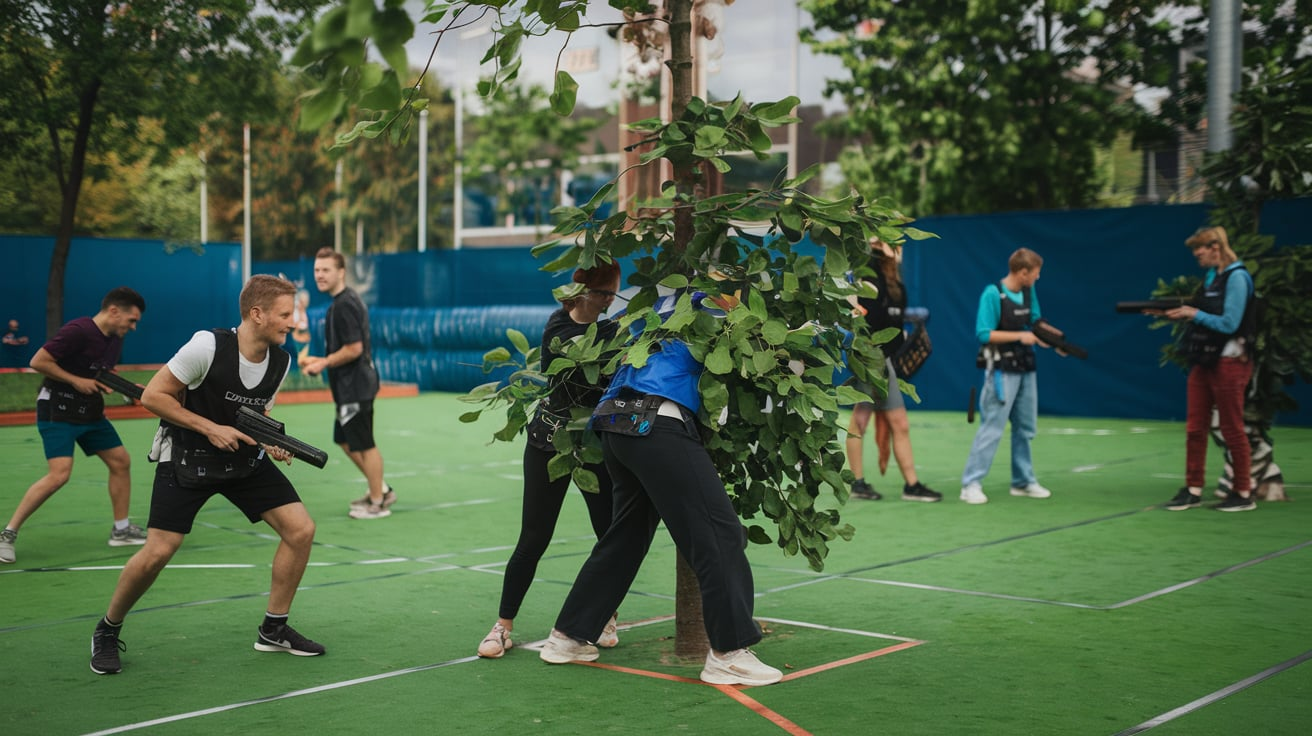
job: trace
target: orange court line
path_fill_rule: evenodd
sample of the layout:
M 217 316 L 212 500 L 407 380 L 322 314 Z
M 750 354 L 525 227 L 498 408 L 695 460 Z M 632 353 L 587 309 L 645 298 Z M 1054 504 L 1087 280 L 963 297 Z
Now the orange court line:
M 746 694 L 743 687 L 730 685 L 711 685 L 688 677 L 597 662 L 575 662 L 573 663 L 610 671 L 636 675 L 676 682 L 708 686 L 721 692 L 777 726 L 791 736 L 811 736 L 810 732 Z M 864 661 L 911 648 L 926 643 L 920 639 L 900 643 L 883 648 L 790 673 L 784 676 L 780 682 L 787 682 L 840 667 Z
M 924 640 L 904 642 L 881 649 L 809 668 L 790 673 L 784 676 L 783 682 L 790 681 L 828 670 L 874 658 L 924 644 Z

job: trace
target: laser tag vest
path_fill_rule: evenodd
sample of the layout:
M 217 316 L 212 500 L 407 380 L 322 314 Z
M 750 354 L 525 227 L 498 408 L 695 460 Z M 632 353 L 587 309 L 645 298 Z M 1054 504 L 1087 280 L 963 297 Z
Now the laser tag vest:
M 999 293 L 1001 310 L 997 331 L 1027 331 L 1033 319 L 1032 314 L 1033 286 L 1022 291 L 1023 303 L 1019 304 L 1006 296 L 1004 288 L 1000 282 L 997 286 Z M 995 367 L 1005 372 L 1030 372 L 1036 370 L 1036 359 L 1033 347 L 1018 341 L 999 345 L 986 345 L 995 349 Z
M 889 327 L 897 328 L 898 332 L 890 341 L 880 347 L 886 356 L 897 355 L 905 341 L 903 329 L 905 319 L 904 315 L 907 299 L 905 288 L 898 299 L 894 300 L 887 287 L 887 282 L 881 272 L 874 277 L 868 279 L 878 290 L 878 296 L 875 300 L 867 297 L 858 297 L 859 304 L 866 309 L 865 321 L 872 334 Z
M 285 350 L 270 348 L 265 374 L 256 387 L 247 389 L 240 378 L 239 344 L 235 329 L 215 329 L 215 354 L 210 368 L 200 385 L 186 392 L 183 402 L 184 407 L 221 425 L 235 426 L 238 406 L 247 406 L 262 413 L 277 392 L 291 357 Z M 169 427 L 173 442 L 172 457 L 176 479 L 184 487 L 211 486 L 220 482 L 240 479 L 253 473 L 264 459 L 262 448 L 258 445 L 243 445 L 236 451 L 224 451 L 214 447 L 204 435 L 182 427 L 161 422 Z
M 1191 365 L 1210 367 L 1218 363 L 1226 343 L 1233 338 L 1243 339 L 1246 350 L 1251 354 L 1256 328 L 1255 300 L 1250 292 L 1239 327 L 1233 335 L 1224 334 L 1192 321 L 1186 324 L 1181 340 L 1181 348 Z M 1217 274 L 1210 285 L 1200 285 L 1199 289 L 1190 302 L 1201 311 L 1216 315 L 1224 314 L 1227 284 L 1232 273 L 1245 269 L 1241 265 L 1223 270 Z

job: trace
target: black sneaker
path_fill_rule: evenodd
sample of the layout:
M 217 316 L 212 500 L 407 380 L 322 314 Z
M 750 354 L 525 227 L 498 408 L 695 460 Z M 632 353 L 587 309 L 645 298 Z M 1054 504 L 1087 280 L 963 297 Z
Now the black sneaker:
M 126 651 L 126 644 L 119 639 L 120 628 L 109 627 L 102 619 L 98 624 L 93 634 L 90 667 L 93 672 L 100 675 L 109 674 L 115 674 L 121 672 L 120 651 Z
M 1231 512 L 1248 511 L 1255 510 L 1256 506 L 1255 502 L 1251 495 L 1245 498 L 1236 492 L 1228 493 L 1225 499 L 1214 507 L 1221 511 Z
M 882 495 L 878 492 L 864 480 L 858 480 L 853 482 L 850 492 L 850 496 L 855 498 L 867 500 L 878 500 L 882 499 Z
M 327 652 L 324 646 L 308 639 L 286 624 L 281 624 L 269 632 L 262 626 L 257 629 L 257 639 L 253 646 L 255 650 L 268 652 L 285 652 L 298 656 L 318 656 Z
M 942 500 L 942 494 L 927 487 L 918 481 L 918 482 L 912 485 L 905 485 L 902 494 L 902 500 L 925 502 L 938 502 Z
M 1187 487 L 1182 487 L 1177 493 L 1165 506 L 1166 510 L 1179 511 L 1200 507 L 1202 498 L 1189 492 Z

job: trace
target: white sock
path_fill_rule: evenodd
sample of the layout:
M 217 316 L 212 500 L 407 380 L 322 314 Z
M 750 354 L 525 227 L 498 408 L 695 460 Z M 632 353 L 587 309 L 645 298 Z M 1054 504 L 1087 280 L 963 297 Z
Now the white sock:
M 114 524 L 115 530 L 121 531 L 127 528 L 130 524 L 130 518 L 131 517 L 119 520 L 115 520 Z

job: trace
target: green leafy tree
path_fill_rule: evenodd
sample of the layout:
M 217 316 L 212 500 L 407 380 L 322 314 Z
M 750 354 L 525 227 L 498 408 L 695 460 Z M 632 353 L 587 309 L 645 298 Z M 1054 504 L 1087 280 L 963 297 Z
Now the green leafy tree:
M 551 109 L 548 92 L 538 85 L 502 85 L 487 102 L 484 114 L 466 121 L 468 142 L 464 151 L 464 162 L 469 172 L 490 172 L 496 182 L 497 214 L 502 217 L 528 211 L 532 213 L 533 221 L 522 224 L 542 225 L 547 223 L 546 212 L 540 207 L 541 190 L 550 188 L 542 185 L 557 181 L 561 172 L 577 164 L 582 147 L 590 140 L 590 134 L 606 121 L 596 117 L 562 116 Z
M 640 288 L 624 317 L 624 326 L 645 325 L 636 339 L 607 346 L 614 354 L 576 344 L 560 346 L 566 359 L 562 364 L 592 377 L 613 370 L 619 362 L 643 365 L 653 342 L 674 337 L 685 342 L 706 369 L 699 386 L 706 443 L 753 542 L 777 545 L 786 554 L 804 556 L 814 569 L 822 569 L 831 542 L 854 533 L 828 498 L 846 502 L 851 474 L 845 471 L 838 406 L 862 398 L 853 388 L 833 386 L 834 369 L 845 361 L 859 378 L 883 388 L 883 356 L 876 343 L 889 335 L 868 335 L 845 299 L 859 290 L 844 277 L 850 269 L 864 274 L 870 235 L 895 243 L 919 231 L 902 228 L 907 219 L 893 208 L 852 195 L 836 200 L 815 198 L 800 189 L 815 171 L 759 189 L 714 194 L 707 187 L 713 173 L 728 171 L 732 154 L 768 157 L 768 128 L 795 123 L 796 98 L 752 103 L 739 98 L 714 105 L 692 96 L 692 0 L 669 0 L 655 17 L 666 33 L 644 35 L 645 43 L 668 43 L 671 94 L 669 119 L 651 118 L 634 126 L 645 135 L 643 164 L 667 161 L 674 177 L 638 211 L 598 214 L 615 183 L 603 187 L 587 204 L 556 209 L 558 241 L 541 246 L 537 252 L 556 256 L 544 268 L 558 272 L 627 256 L 636 259 L 627 283 Z M 497 72 L 481 86 L 485 94 L 514 81 L 519 66 L 518 45 L 527 34 L 576 30 L 588 2 L 474 0 L 430 9 L 428 18 L 454 27 L 467 12 L 494 14 L 494 33 L 487 59 L 496 62 Z M 483 386 L 468 397 L 484 407 L 463 417 L 470 422 L 488 408 L 505 406 L 507 421 L 495 436 L 512 440 L 524 425 L 540 395 L 540 352 L 521 335 L 511 334 L 518 356 L 503 349 L 488 353 L 487 362 L 514 364 L 519 371 L 506 387 Z M 362 41 L 339 34 L 336 45 L 313 41 L 331 37 L 317 28 L 309 39 L 315 66 L 343 68 L 313 98 L 342 100 L 342 106 L 369 93 L 353 83 Z M 721 320 L 695 308 L 690 292 L 683 294 L 673 315 L 662 323 L 652 316 L 659 287 L 682 288 L 730 297 L 732 306 Z M 382 110 L 351 129 L 379 134 L 412 118 L 408 102 L 398 109 Z M 566 114 L 573 106 L 575 84 L 568 74 L 560 71 L 551 98 L 553 109 Z M 550 468 L 559 475 L 573 472 L 591 450 L 564 446 Z M 647 3 L 610 0 L 633 22 L 652 27 Z M 822 261 L 799 253 L 795 247 L 807 236 L 826 250 Z M 577 471 L 573 477 L 584 488 L 596 482 Z M 856 334 L 844 351 L 844 329 Z M 683 606 L 687 588 L 680 583 L 678 593 Z
M 838 131 L 863 141 L 839 158 L 850 183 L 867 196 L 877 191 L 905 204 L 914 214 L 982 212 L 1090 206 L 1106 185 L 1107 167 L 1099 165 L 1099 152 L 1110 148 L 1119 131 L 1148 133 L 1148 118 L 1119 84 L 1165 84 L 1173 73 L 1171 24 L 1155 16 L 1160 2 L 1132 3 L 1116 0 L 1096 5 L 1076 0 L 932 0 L 916 2 L 885 0 L 804 0 L 816 26 L 801 35 L 817 52 L 838 56 L 851 77 L 826 81 L 825 93 L 838 95 L 849 107 Z
M 32 147 L 31 138 L 45 141 L 42 154 L 60 197 L 47 295 L 47 331 L 52 335 L 62 322 L 63 283 L 70 241 L 78 227 L 77 212 L 90 154 L 104 149 L 113 136 L 148 117 L 162 121 L 168 148 L 194 139 L 201 121 L 219 107 L 240 118 L 255 119 L 268 108 L 269 72 L 280 67 L 280 54 L 318 4 L 317 0 L 270 0 L 259 7 L 234 0 L 135 0 L 129 3 L 84 2 L 79 0 L 0 0 L 0 55 L 4 56 L 5 85 L 0 86 L 0 98 L 19 135 L 0 144 Z

